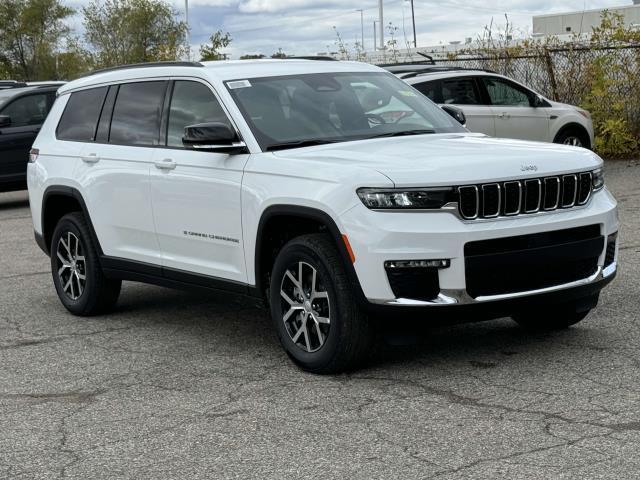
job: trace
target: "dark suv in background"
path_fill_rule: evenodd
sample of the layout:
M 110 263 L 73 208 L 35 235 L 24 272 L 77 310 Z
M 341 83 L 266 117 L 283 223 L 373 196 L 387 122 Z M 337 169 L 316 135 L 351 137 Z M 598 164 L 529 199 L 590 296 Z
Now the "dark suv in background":
M 52 106 L 56 96 L 56 91 L 65 82 L 43 82 L 25 83 L 10 81 L 0 81 L 0 192 L 26 189 L 26 174 L 29 152 L 40 128 Z

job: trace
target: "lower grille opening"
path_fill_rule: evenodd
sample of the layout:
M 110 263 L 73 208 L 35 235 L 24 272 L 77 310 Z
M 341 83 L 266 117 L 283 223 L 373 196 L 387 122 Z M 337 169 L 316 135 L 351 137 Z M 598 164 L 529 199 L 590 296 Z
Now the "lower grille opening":
M 599 258 L 603 251 L 605 242 L 598 225 L 551 232 L 468 243 L 465 247 L 465 261 L 467 292 L 474 297 L 514 293 L 551 287 L 587 278 L 597 271 Z
M 440 292 L 438 268 L 386 268 L 387 277 L 395 298 L 403 298 L 419 300 L 433 300 L 437 298 Z

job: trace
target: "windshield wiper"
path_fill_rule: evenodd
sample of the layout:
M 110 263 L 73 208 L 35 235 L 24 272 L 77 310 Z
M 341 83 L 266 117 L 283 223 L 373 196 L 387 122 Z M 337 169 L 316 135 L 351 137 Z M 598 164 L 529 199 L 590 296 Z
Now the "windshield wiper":
M 437 132 L 432 129 L 416 129 L 414 130 L 408 130 L 393 132 L 384 133 L 367 137 L 368 138 L 378 138 L 389 137 L 406 136 L 426 134 L 434 134 Z
M 310 139 L 306 140 L 302 140 L 272 144 L 267 146 L 264 151 L 272 151 L 285 149 L 296 148 L 300 148 L 310 146 L 329 144 L 338 142 L 337 140 L 315 139 Z

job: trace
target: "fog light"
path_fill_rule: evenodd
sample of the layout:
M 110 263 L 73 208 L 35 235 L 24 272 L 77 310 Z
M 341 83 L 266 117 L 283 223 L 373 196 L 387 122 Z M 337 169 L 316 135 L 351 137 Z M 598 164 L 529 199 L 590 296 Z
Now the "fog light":
M 400 260 L 386 261 L 384 265 L 386 269 L 387 268 L 439 268 L 437 269 L 448 268 L 450 265 L 450 259 L 431 259 L 429 260 Z

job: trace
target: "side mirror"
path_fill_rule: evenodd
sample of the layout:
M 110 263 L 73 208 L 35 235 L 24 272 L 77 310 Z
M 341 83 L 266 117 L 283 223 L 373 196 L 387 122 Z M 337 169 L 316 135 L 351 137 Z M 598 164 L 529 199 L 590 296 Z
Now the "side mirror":
M 452 105 L 441 105 L 441 108 L 463 126 L 466 126 L 466 117 L 462 109 L 459 108 Z
M 188 147 L 199 150 L 205 150 L 223 153 L 245 153 L 247 150 L 246 144 L 240 140 L 234 130 L 224 123 L 213 122 L 193 125 L 185 127 L 185 134 L 182 139 L 183 144 Z
M 12 122 L 10 117 L 5 115 L 0 115 L 0 128 L 8 127 L 10 126 Z
M 546 102 L 544 100 L 541 96 L 536 94 L 532 97 L 531 97 L 530 101 L 531 107 L 535 108 L 539 108 L 543 106 Z

